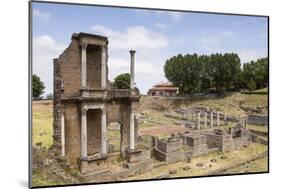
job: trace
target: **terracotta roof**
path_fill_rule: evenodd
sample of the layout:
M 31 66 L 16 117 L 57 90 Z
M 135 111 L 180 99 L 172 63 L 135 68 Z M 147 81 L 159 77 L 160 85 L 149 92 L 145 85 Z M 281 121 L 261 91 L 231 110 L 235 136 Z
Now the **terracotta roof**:
M 163 90 L 170 91 L 176 91 L 179 89 L 176 87 L 154 87 L 148 90 L 151 91 L 159 91 Z
M 157 84 L 152 87 L 174 87 L 173 84 L 167 83 L 159 83 L 161 84 Z

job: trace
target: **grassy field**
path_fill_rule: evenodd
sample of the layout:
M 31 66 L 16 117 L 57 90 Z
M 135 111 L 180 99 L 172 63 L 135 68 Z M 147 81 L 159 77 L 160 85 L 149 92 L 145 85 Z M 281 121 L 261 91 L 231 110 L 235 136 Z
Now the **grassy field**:
M 266 88 L 255 90 L 253 91 L 256 92 L 268 92 L 268 88 L 266 86 Z
M 259 106 L 266 115 L 267 111 L 267 95 L 253 95 L 235 94 L 224 98 L 214 98 L 197 101 L 180 102 L 174 103 L 173 101 L 162 98 L 155 99 L 148 97 L 142 97 L 139 112 L 145 116 L 147 120 L 139 125 L 139 132 L 150 132 L 157 135 L 161 138 L 164 138 L 168 136 L 170 131 L 175 132 L 173 129 L 177 127 L 182 129 L 186 127 L 180 127 L 175 124 L 178 120 L 165 117 L 164 112 L 169 109 L 199 106 L 205 106 L 214 110 L 218 110 L 224 112 L 226 109 L 226 113 L 232 115 L 244 115 L 245 113 L 244 108 L 253 109 Z M 240 161 L 253 156 L 265 150 L 268 147 L 258 144 L 253 144 L 248 147 L 238 151 L 237 150 L 225 154 L 228 158 L 224 159 L 219 158 L 224 154 L 219 153 L 210 154 L 192 159 L 192 163 L 180 162 L 157 168 L 150 172 L 136 177 L 132 177 L 129 179 L 147 179 L 155 177 L 168 172 L 172 169 L 176 169 L 178 172 L 171 177 L 184 177 L 201 175 L 213 170 L 226 166 L 236 161 Z M 33 141 L 33 146 L 39 145 L 42 147 L 50 148 L 52 144 L 53 127 L 52 126 L 53 119 L 52 114 L 52 101 L 34 101 L 32 105 L 33 111 L 33 119 L 32 117 L 33 127 L 32 133 Z M 267 170 L 267 158 L 264 158 L 250 163 L 227 171 L 226 174 L 231 173 L 237 173 L 246 170 L 250 172 L 264 171 Z M 109 125 L 107 132 L 107 138 L 115 147 L 115 151 L 118 151 L 120 147 L 120 131 L 118 127 Z M 45 179 L 46 177 L 40 172 L 38 172 L 33 176 L 34 182 L 40 185 L 49 184 L 58 184 L 58 182 L 49 181 Z M 268 132 L 268 127 L 252 125 L 248 124 L 248 128 L 259 131 Z M 204 169 L 195 165 L 199 162 L 204 163 Z M 218 159 L 216 163 L 210 163 L 210 159 L 214 159 Z M 187 171 L 182 168 L 189 165 L 191 169 Z M 229 124 L 227 127 L 233 125 Z
M 48 148 L 52 145 L 53 141 L 52 137 L 53 133 L 53 129 L 52 125 L 53 121 L 52 108 L 52 101 L 34 101 L 32 104 L 33 113 L 32 114 L 32 124 L 33 122 L 32 135 L 33 145 L 39 144 L 40 142 L 42 147 L 46 147 Z

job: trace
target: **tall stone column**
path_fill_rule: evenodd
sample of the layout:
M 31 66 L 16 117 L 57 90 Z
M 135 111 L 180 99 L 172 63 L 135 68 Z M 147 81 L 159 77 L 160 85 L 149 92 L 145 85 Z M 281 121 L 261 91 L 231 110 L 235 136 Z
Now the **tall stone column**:
M 102 110 L 101 125 L 101 153 L 102 155 L 106 155 L 107 153 L 107 147 L 106 132 L 106 127 L 107 123 L 106 118 L 106 110 L 104 107 Z
M 81 157 L 83 158 L 87 158 L 87 109 L 82 109 L 81 116 Z
M 65 156 L 65 125 L 64 114 L 62 111 L 61 120 L 61 155 L 64 156 Z
M 107 60 L 106 53 L 106 46 L 102 46 L 102 51 L 101 55 L 102 53 L 101 62 L 101 86 L 104 90 L 106 87 L 106 58 Z
M 86 88 L 87 86 L 87 55 L 86 51 L 87 45 L 86 43 L 84 44 L 82 44 L 81 47 L 81 86 L 82 88 Z
M 188 120 L 189 118 L 189 111 L 187 110 L 185 110 L 185 120 Z
M 228 125 L 227 124 L 226 118 L 227 119 L 226 115 L 226 111 L 224 111 L 224 125 Z
M 217 125 L 219 128 L 220 124 L 220 113 L 221 112 L 217 111 Z
M 135 64 L 134 66 L 135 62 L 135 52 L 137 51 L 133 50 L 130 50 L 130 56 L 131 54 L 130 59 L 130 89 L 133 90 L 134 90 L 134 82 L 135 84 L 134 78 L 134 73 L 135 75 L 134 70 Z
M 198 126 L 197 124 L 197 129 L 200 129 L 200 120 L 201 116 L 200 118 L 201 114 L 200 111 L 197 116 L 198 118 L 197 122 Z
M 204 125 L 206 129 L 207 127 L 207 112 L 205 112 L 204 117 Z
M 133 110 L 131 110 L 130 117 L 130 142 L 129 146 L 130 150 L 134 150 L 135 148 L 135 131 L 134 118 L 134 114 Z
M 211 121 L 210 119 L 211 123 L 211 128 L 213 128 L 213 112 L 211 111 L 210 115 L 211 119 L 210 117 Z

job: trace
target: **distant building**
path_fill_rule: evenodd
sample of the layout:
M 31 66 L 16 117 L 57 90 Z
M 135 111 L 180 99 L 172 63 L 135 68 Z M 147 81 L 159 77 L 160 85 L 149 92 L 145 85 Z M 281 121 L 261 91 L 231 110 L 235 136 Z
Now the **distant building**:
M 178 87 L 174 87 L 172 84 L 168 83 L 163 83 L 155 85 L 150 89 L 149 88 L 148 95 L 153 96 L 176 96 L 178 92 Z

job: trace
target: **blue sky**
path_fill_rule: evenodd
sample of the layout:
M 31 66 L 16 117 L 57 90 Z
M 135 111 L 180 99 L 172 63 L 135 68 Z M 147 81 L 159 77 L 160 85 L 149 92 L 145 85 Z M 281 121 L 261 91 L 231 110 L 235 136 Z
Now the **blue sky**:
M 166 59 L 180 53 L 184 54 L 191 53 L 204 54 L 232 52 L 238 53 L 242 63 L 259 58 L 267 56 L 267 18 L 263 17 L 257 17 L 226 15 L 180 12 L 117 8 L 59 4 L 37 3 L 33 3 L 33 73 L 38 74 L 46 85 L 45 94 L 52 93 L 52 82 L 53 64 L 52 59 L 58 57 L 68 45 L 70 41 L 72 33 L 84 32 L 103 35 L 109 37 L 109 58 L 108 62 L 109 70 L 109 79 L 111 80 L 119 74 L 129 72 L 129 50 L 132 49 L 136 50 L 136 84 L 144 95 L 152 85 L 161 82 L 167 82 L 164 75 L 163 66 Z

